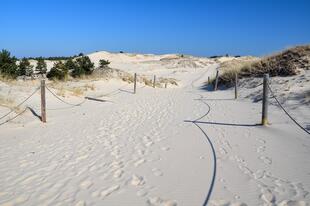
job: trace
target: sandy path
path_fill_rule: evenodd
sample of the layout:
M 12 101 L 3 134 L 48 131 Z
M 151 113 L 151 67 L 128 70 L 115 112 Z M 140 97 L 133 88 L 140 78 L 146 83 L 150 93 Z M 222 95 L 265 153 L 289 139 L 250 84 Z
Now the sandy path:
M 109 97 L 110 102 L 86 101 L 82 106 L 48 111 L 48 123 L 43 125 L 37 121 L 32 121 L 23 125 L 15 124 L 2 127 L 0 142 L 0 205 L 202 205 L 210 193 L 210 205 L 270 205 L 274 204 L 285 205 L 302 205 L 309 201 L 310 181 L 310 162 L 308 158 L 310 154 L 310 139 L 287 119 L 277 107 L 270 106 L 271 127 L 255 126 L 260 120 L 261 103 L 253 103 L 243 99 L 237 101 L 232 99 L 234 93 L 230 90 L 226 91 L 210 92 L 200 89 L 201 84 L 206 81 L 208 76 L 213 76 L 217 65 L 213 65 L 206 71 L 202 70 L 192 74 L 181 89 L 167 89 L 139 88 L 136 95 L 131 94 L 131 85 Z M 196 125 L 190 122 L 197 119 Z M 211 145 L 216 149 L 214 155 Z M 216 181 L 212 189 L 212 180 Z M 217 164 L 215 167 L 215 155 Z
M 125 91 L 114 96 L 113 103 L 101 103 L 88 101 L 80 107 L 63 110 L 53 110 L 49 111 L 48 123 L 43 126 L 39 123 L 29 123 L 24 126 L 28 129 L 22 128 L 5 130 L 0 141 L 1 152 L 0 167 L 1 174 L 0 203 L 4 205 L 16 204 L 29 205 L 84 205 L 145 205 L 149 204 L 158 205 L 202 205 L 211 181 L 212 173 L 211 167 L 212 157 L 200 132 L 184 121 L 200 115 L 201 111 L 199 104 L 192 101 L 195 95 L 176 89 L 168 90 L 160 89 L 145 88 L 138 90 L 137 96 Z
M 309 178 L 310 162 L 308 157 L 310 153 L 310 140 L 308 136 L 288 119 L 279 109 L 273 106 L 270 107 L 270 121 L 272 125 L 268 127 L 257 126 L 256 124 L 260 122 L 260 115 L 261 103 L 256 103 L 248 102 L 244 100 L 233 100 L 233 91 L 225 91 L 223 92 L 208 93 L 203 94 L 202 104 L 206 103 L 210 106 L 211 110 L 207 116 L 200 120 L 198 124 L 205 130 L 212 139 L 216 149 L 217 159 L 218 165 L 216 177 L 215 188 L 212 197 L 211 205 L 241 205 L 246 203 L 248 205 L 305 205 L 310 202 L 309 192 L 310 184 Z

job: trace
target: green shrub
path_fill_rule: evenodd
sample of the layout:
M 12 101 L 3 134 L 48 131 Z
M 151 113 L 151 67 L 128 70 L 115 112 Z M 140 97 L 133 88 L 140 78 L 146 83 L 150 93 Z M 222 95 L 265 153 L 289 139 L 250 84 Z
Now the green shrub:
M 18 68 L 16 64 L 17 59 L 13 56 L 12 58 L 10 52 L 6 50 L 2 50 L 0 53 L 0 74 L 3 76 L 11 78 L 16 78 L 17 76 L 17 70 Z
M 37 60 L 37 65 L 35 69 L 37 72 L 37 73 L 42 75 L 42 77 L 44 73 L 45 75 L 47 71 L 47 67 L 46 63 L 42 57 L 39 57 Z
M 56 62 L 49 72 L 47 74 L 47 78 L 53 80 L 64 80 L 66 79 L 68 75 L 68 71 L 67 68 L 66 68 L 64 63 L 60 61 Z
M 24 58 L 20 61 L 17 72 L 18 77 L 19 76 L 32 76 L 33 74 L 33 67 L 30 63 L 28 59 Z
M 101 59 L 100 61 L 99 59 L 99 66 L 100 68 L 104 68 L 108 66 L 110 63 L 108 60 Z
M 71 73 L 72 76 L 75 77 L 79 77 L 83 75 L 91 75 L 93 71 L 94 67 L 94 62 L 93 64 L 88 56 L 84 56 L 77 59 L 76 60 L 76 66 Z
M 75 61 L 74 62 L 72 58 L 70 59 L 68 59 L 65 64 L 65 66 L 68 72 L 69 71 L 73 71 L 77 66 L 77 65 Z

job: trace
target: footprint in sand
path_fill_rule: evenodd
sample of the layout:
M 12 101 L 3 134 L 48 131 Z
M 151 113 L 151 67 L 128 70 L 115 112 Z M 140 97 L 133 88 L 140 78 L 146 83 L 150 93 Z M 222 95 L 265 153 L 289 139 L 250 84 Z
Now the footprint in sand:
M 136 195 L 140 197 L 143 197 L 147 195 L 149 193 L 145 190 L 141 190 L 137 191 Z
M 274 203 L 276 200 L 275 195 L 268 189 L 262 189 L 261 199 L 267 203 Z
M 219 150 L 222 155 L 228 154 L 227 153 L 227 152 L 224 148 L 220 147 Z
M 260 138 L 256 138 L 257 141 L 263 144 L 267 143 L 266 142 L 266 141 Z
M 263 161 L 265 164 L 270 164 L 268 165 L 272 164 L 272 159 L 268 157 L 264 156 L 260 156 L 259 159 Z
M 82 181 L 79 186 L 81 189 L 86 189 L 90 188 L 93 184 L 92 181 L 91 181 L 87 179 L 83 181 Z
M 153 167 L 152 171 L 155 176 L 162 176 L 163 174 L 163 173 L 160 169 L 154 168 Z
M 173 200 L 164 200 L 158 197 L 152 197 L 148 199 L 147 202 L 149 205 L 154 206 L 162 205 L 165 206 L 177 206 L 177 202 Z
M 135 168 L 136 167 L 137 167 L 144 163 L 145 163 L 146 160 L 145 159 L 141 159 L 137 161 L 134 163 Z
M 254 175 L 254 179 L 257 179 L 255 180 L 260 179 L 264 177 L 265 171 L 263 170 L 258 170 L 252 175 Z
M 74 205 L 77 206 L 86 206 L 86 205 L 85 201 L 79 201 Z
M 277 205 L 280 206 L 308 206 L 309 204 L 307 202 L 303 201 L 285 200 L 283 201 L 282 201 Z
M 249 168 L 245 166 L 239 165 L 239 167 L 244 174 L 249 174 L 249 175 L 254 173 L 249 169 Z
M 256 149 L 257 153 L 261 153 L 265 151 L 265 146 L 260 146 Z
M 144 178 L 141 176 L 137 175 L 133 174 L 135 175 L 132 175 L 130 183 L 132 184 L 130 185 L 136 186 L 140 186 L 145 184 Z
M 113 175 L 114 178 L 121 178 L 124 172 L 123 170 L 116 170 Z
M 116 186 L 112 186 L 104 190 L 100 193 L 100 196 L 104 198 L 119 190 L 120 188 L 120 186 L 118 185 L 114 185 Z

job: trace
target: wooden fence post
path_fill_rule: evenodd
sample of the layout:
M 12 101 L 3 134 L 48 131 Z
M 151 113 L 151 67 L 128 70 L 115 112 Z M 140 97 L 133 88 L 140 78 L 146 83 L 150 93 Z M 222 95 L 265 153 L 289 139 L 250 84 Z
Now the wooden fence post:
M 235 99 L 239 98 L 238 97 L 238 75 L 236 72 L 235 77 Z
M 218 85 L 219 71 L 218 69 L 216 75 L 216 80 L 214 90 L 215 92 L 217 89 Z
M 134 77 L 134 94 L 136 94 L 136 86 L 137 78 L 137 74 L 135 72 Z
M 156 75 L 154 75 L 153 84 L 153 88 L 155 88 L 156 84 Z
M 45 123 L 46 121 L 46 105 L 45 90 L 45 80 L 41 80 L 41 121 Z
M 269 103 L 268 96 L 268 92 L 269 94 L 268 90 L 269 78 L 269 74 L 264 74 L 263 87 L 263 91 L 262 108 L 262 125 L 267 125 L 268 123 L 268 101 Z

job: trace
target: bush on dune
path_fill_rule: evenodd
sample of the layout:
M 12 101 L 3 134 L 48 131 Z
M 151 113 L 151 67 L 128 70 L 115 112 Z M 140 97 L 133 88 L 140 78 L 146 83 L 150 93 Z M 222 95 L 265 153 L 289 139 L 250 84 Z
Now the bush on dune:
M 0 53 L 0 75 L 7 78 L 11 78 L 13 79 L 17 77 L 17 71 L 18 67 L 16 64 L 17 58 L 16 58 L 13 56 L 12 58 L 10 52 L 6 50 L 2 50 Z
M 33 67 L 30 63 L 28 59 L 24 58 L 20 61 L 17 71 L 17 75 L 20 76 L 32 76 L 33 74 Z
M 81 57 L 76 59 L 76 66 L 71 73 L 72 76 L 75 77 L 80 77 L 84 75 L 91 75 L 94 69 L 94 64 L 90 59 L 88 56 L 83 56 Z
M 100 60 L 99 61 L 99 67 L 103 69 L 103 68 L 107 68 L 107 66 L 111 63 L 107 60 L 102 59 Z
M 284 51 L 277 54 L 266 57 L 259 60 L 251 60 L 246 61 L 242 60 L 237 60 L 235 59 L 221 64 L 222 72 L 220 76 L 219 83 L 220 84 L 228 86 L 232 86 L 234 82 L 236 72 L 240 78 L 245 77 L 262 77 L 264 73 L 269 73 L 270 76 L 290 76 L 298 74 L 300 69 L 309 70 L 310 68 L 310 45 L 306 45 L 304 46 L 298 46 Z
M 53 80 L 64 80 L 66 79 L 68 75 L 68 71 L 67 68 L 66 68 L 64 63 L 60 61 L 56 62 L 49 72 L 47 74 L 47 78 Z
M 37 64 L 36 69 L 35 69 L 37 73 L 43 76 L 45 73 L 46 75 L 47 69 L 47 65 L 43 58 L 41 57 L 40 56 L 37 60 Z

